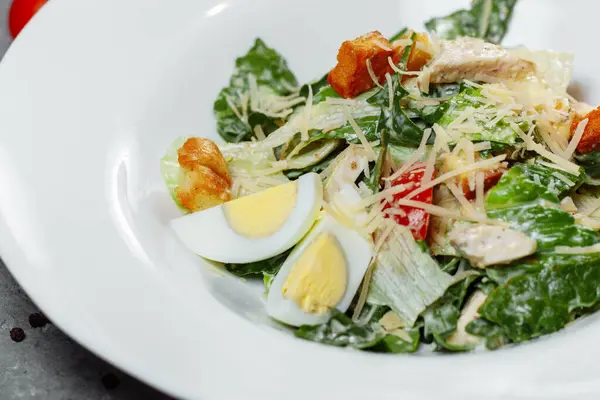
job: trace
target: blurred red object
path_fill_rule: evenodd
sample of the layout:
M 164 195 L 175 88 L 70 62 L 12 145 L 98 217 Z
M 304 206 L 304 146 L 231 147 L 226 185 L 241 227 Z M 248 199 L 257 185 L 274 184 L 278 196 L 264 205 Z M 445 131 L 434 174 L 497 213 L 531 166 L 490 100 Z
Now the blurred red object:
M 9 28 L 11 36 L 15 38 L 29 21 L 48 0 L 14 0 L 9 11 Z

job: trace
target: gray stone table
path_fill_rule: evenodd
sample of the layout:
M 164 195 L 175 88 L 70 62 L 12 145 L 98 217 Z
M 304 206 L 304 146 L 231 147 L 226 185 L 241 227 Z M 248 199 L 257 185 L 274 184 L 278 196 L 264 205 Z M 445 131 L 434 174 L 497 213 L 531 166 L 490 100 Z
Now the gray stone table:
M 38 328 L 32 328 L 29 323 L 29 315 L 39 311 L 12 277 L 0 260 L 0 400 L 25 399 L 66 400 L 119 400 L 130 399 L 151 400 L 168 398 L 103 361 L 76 343 L 51 324 Z M 4 54 L 11 42 L 7 29 L 7 15 L 11 0 L 0 0 L 0 54 Z M 21 342 L 14 342 L 9 335 L 13 327 L 22 327 L 27 337 Z

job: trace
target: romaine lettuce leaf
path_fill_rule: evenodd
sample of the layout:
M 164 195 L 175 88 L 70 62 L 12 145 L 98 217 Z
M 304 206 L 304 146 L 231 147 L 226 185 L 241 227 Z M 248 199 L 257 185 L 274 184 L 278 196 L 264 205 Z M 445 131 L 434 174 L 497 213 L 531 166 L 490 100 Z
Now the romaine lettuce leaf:
M 502 331 L 515 342 L 527 340 L 545 334 L 554 332 L 562 328 L 574 318 L 573 311 L 595 305 L 600 299 L 600 263 L 596 262 L 582 264 L 573 263 L 568 265 L 545 268 L 536 274 L 526 274 L 510 280 L 508 284 L 492 292 L 480 310 L 481 315 L 502 327 Z
M 517 142 L 518 134 L 510 127 L 510 122 L 505 118 L 501 119 L 497 122 L 492 120 L 487 121 L 482 114 L 482 119 L 474 118 L 480 131 L 475 133 L 461 133 L 461 137 L 464 137 L 472 141 L 489 141 L 504 145 L 514 146 Z M 486 104 L 483 100 L 480 88 L 467 87 L 447 102 L 447 109 L 437 123 L 444 128 L 448 128 L 453 122 L 459 118 L 462 112 L 468 108 L 474 108 L 475 112 Z M 515 121 L 525 131 L 529 130 L 529 125 Z M 489 114 L 494 116 L 495 119 L 495 114 Z M 494 121 L 493 125 L 489 124 Z
M 463 280 L 450 287 L 442 297 L 428 308 L 422 315 L 424 323 L 424 336 L 429 340 L 433 339 L 441 348 L 453 351 L 469 350 L 465 348 L 459 349 L 447 343 L 447 339 L 456 331 L 459 315 L 469 288 L 479 276 L 468 276 Z
M 188 138 L 179 137 L 170 145 L 165 154 L 161 159 L 160 164 L 161 175 L 167 186 L 169 193 L 174 201 L 180 209 L 187 212 L 186 208 L 183 208 L 176 194 L 176 188 L 183 183 L 185 175 L 183 169 L 180 167 L 178 159 L 178 149 L 181 148 Z
M 241 277 L 248 277 L 264 275 L 265 273 L 275 275 L 279 270 L 287 258 L 291 250 L 288 251 L 265 260 L 244 264 L 225 264 L 225 268 L 234 275 Z
M 582 154 L 576 153 L 575 158 L 579 164 L 584 167 L 586 174 L 586 178 L 585 183 L 595 186 L 600 186 L 600 150 L 590 153 L 586 154 Z
M 436 261 L 418 245 L 408 228 L 398 225 L 393 228 L 390 236 L 378 254 L 370 286 L 368 301 L 369 303 L 389 306 L 395 312 L 406 327 L 412 327 L 420 314 L 430 305 L 440 298 L 454 282 L 454 277 L 442 271 Z
M 426 22 L 425 25 L 430 32 L 435 32 L 439 38 L 448 40 L 455 39 L 462 36 L 468 36 L 477 38 L 481 38 L 489 42 L 499 44 L 507 32 L 509 23 L 517 0 L 474 0 L 470 10 L 460 10 L 444 17 L 434 18 Z
M 558 208 L 557 201 L 581 182 L 582 178 L 560 172 L 575 184 L 567 184 L 557 177 L 551 168 L 539 165 L 527 165 L 517 164 L 503 177 L 498 185 L 489 192 L 486 202 L 489 217 L 506 221 L 515 229 L 523 231 L 538 241 L 538 252 L 535 256 L 504 268 L 488 270 L 489 277 L 502 285 L 491 292 L 479 313 L 487 322 L 470 323 L 467 330 L 474 334 L 484 334 L 494 346 L 503 341 L 505 336 L 516 342 L 522 341 L 559 330 L 576 317 L 581 310 L 596 305 L 600 299 L 600 253 L 568 255 L 554 253 L 557 246 L 579 247 L 600 243 L 600 233 L 576 224 L 572 216 Z M 544 202 L 553 202 L 546 206 Z M 526 193 L 519 195 L 519 191 Z
M 531 203 L 543 200 L 553 203 L 559 203 L 560 199 L 569 191 L 579 186 L 583 178 L 583 174 L 577 176 L 561 171 L 556 170 L 539 164 L 528 164 L 516 163 L 509 171 L 504 174 L 499 182 L 488 194 L 486 200 L 486 205 L 488 209 L 496 209 L 510 207 L 527 203 Z M 560 174 L 576 184 L 571 185 L 558 178 L 556 174 Z
M 217 120 L 217 130 L 220 136 L 228 142 L 238 142 L 248 140 L 252 137 L 254 127 L 259 125 L 267 136 L 278 128 L 275 119 L 268 116 L 263 113 L 250 110 L 246 122 L 239 118 L 239 114 L 243 114 L 244 104 L 250 101 L 247 97 L 249 92 L 249 76 L 256 78 L 257 92 L 266 97 L 283 96 L 290 94 L 298 84 L 294 75 L 288 67 L 286 61 L 274 50 L 268 47 L 261 39 L 257 38 L 252 48 L 243 56 L 236 59 L 236 66 L 230 81 L 229 86 L 221 90 L 214 104 L 214 113 Z
M 379 120 L 379 129 L 385 129 L 388 131 L 390 144 L 403 146 L 418 147 L 422 138 L 424 130 L 428 126 L 420 120 L 412 120 L 408 114 L 408 110 L 401 106 L 400 100 L 406 97 L 409 93 L 401 84 L 399 75 L 395 74 L 392 78 L 392 91 L 394 95 L 394 101 L 391 108 L 389 102 L 389 83 L 386 82 L 383 89 L 380 90 L 367 100 L 370 104 L 381 107 L 381 112 Z
M 301 326 L 296 332 L 296 336 L 308 340 L 339 347 L 349 347 L 376 352 L 395 353 L 411 353 L 416 351 L 420 342 L 418 329 L 403 331 L 403 337 L 386 333 L 377 323 L 388 309 L 387 307 L 367 306 L 363 312 L 370 314 L 370 318 L 364 325 L 353 322 L 351 318 L 337 310 L 333 309 L 331 319 L 326 323 L 314 326 Z

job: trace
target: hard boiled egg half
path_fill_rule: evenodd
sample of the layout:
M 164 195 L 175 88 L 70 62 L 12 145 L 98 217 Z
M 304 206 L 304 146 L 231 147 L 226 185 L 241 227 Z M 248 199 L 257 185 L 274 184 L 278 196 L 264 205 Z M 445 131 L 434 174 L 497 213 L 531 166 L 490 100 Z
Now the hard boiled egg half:
M 302 241 L 292 251 L 275 278 L 269 290 L 266 306 L 266 310 L 271 317 L 291 326 L 314 325 L 326 322 L 329 318 L 331 310 L 335 308 L 343 312 L 347 310 L 359 287 L 373 255 L 373 247 L 372 242 L 325 211 L 321 218 Z M 345 200 L 360 200 L 358 193 L 350 191 Z
M 223 263 L 248 263 L 263 260 L 285 252 L 301 240 L 310 229 L 319 215 L 323 199 L 323 189 L 319 175 L 314 173 L 302 175 L 298 180 L 280 185 L 255 194 L 237 199 L 218 206 L 175 219 L 171 224 L 179 239 L 191 250 L 204 258 Z

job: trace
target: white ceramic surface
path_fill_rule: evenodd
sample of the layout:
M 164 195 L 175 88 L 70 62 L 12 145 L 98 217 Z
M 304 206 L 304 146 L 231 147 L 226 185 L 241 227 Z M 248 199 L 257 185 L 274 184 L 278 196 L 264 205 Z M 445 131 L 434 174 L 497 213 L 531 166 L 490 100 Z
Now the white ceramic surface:
M 182 249 L 168 228 L 168 221 L 178 214 L 160 179 L 158 161 L 171 140 L 184 134 L 216 137 L 211 102 L 227 81 L 235 58 L 249 48 L 257 35 L 285 55 L 301 82 L 319 76 L 333 65 L 340 42 L 376 28 L 388 35 L 405 25 L 421 28 L 423 20 L 468 5 L 468 0 L 378 1 L 175 0 L 52 0 L 23 32 L 0 65 L 0 254 L 23 287 L 58 326 L 91 350 L 143 380 L 178 397 L 206 399 L 412 399 L 599 398 L 600 382 L 598 370 L 600 323 L 595 315 L 554 336 L 500 351 L 447 356 L 434 355 L 390 356 L 346 351 L 295 339 L 285 331 L 274 329 L 264 314 L 260 288 L 231 278 Z M 585 0 L 520 0 L 506 43 L 577 52 L 575 80 L 587 101 L 600 104 L 600 81 L 594 35 L 600 4 Z

